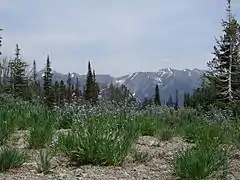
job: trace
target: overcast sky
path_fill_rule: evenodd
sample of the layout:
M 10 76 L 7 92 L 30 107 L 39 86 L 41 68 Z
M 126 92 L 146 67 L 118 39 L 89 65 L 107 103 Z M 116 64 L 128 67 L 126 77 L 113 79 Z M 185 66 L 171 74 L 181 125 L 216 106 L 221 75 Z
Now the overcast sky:
M 42 69 L 45 64 L 47 54 L 50 54 L 53 69 L 62 73 L 73 72 L 84 74 L 87 72 L 87 63 L 90 59 L 92 64 L 97 74 L 110 74 L 114 76 L 119 76 L 138 71 L 157 71 L 162 68 L 175 68 L 179 69 L 190 68 L 206 68 L 206 62 L 211 60 L 211 54 L 215 42 L 214 36 L 218 37 L 222 32 L 221 19 L 226 17 L 225 10 L 226 4 L 226 0 L 38 0 L 0 0 L 0 28 L 3 28 L 4 46 L 1 48 L 5 56 L 13 56 L 16 43 L 20 46 L 24 59 L 29 63 L 36 59 L 38 69 Z M 233 0 L 233 10 L 238 20 L 240 20 L 240 0 Z

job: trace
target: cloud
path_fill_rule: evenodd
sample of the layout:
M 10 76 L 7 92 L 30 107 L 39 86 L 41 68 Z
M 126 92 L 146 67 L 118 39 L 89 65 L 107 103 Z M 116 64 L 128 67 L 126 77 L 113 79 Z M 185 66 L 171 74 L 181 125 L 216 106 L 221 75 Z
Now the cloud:
M 9 0 L 3 0 L 0 4 L 0 20 L 4 29 L 3 35 L 4 39 L 3 53 L 11 56 L 14 52 L 15 44 L 19 43 L 24 57 L 30 64 L 35 59 L 39 68 L 44 68 L 47 53 L 51 54 L 52 65 L 55 70 L 63 72 L 74 71 L 78 73 L 86 73 L 87 65 L 87 61 L 91 60 L 97 73 L 109 73 L 116 76 L 135 71 L 155 71 L 166 66 L 173 68 L 202 68 L 206 66 L 205 63 L 210 58 L 208 54 L 211 54 L 214 43 L 214 36 L 219 36 L 221 33 L 221 18 L 225 18 L 225 2 L 217 0 L 211 0 L 211 2 L 204 0 L 173 0 L 165 1 L 153 0 L 149 1 L 141 0 L 123 0 L 119 1 L 103 0 L 73 0 L 69 1 L 61 0 L 43 0 L 39 1 L 23 0 L 19 1 Z M 234 0 L 234 10 L 239 18 L 240 7 L 237 0 Z M 165 62 L 166 59 L 171 59 L 171 61 Z

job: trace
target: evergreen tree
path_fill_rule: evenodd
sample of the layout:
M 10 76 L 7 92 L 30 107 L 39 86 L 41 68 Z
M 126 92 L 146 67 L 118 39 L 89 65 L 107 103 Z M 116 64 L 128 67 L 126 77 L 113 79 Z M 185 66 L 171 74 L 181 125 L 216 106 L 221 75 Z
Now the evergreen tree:
M 72 99 L 72 92 L 71 88 L 72 82 L 71 75 L 72 74 L 68 73 L 68 81 L 67 79 L 68 88 L 67 97 L 68 103 L 71 103 Z
M 55 99 L 55 103 L 58 105 L 60 105 L 60 86 L 58 82 L 59 81 L 55 81 L 54 90 Z
M 46 67 L 43 78 L 44 82 L 43 84 L 44 94 L 44 100 L 45 104 L 49 106 L 49 107 L 53 106 L 54 102 L 54 98 L 52 84 L 52 68 L 51 70 L 49 55 L 47 57 L 47 62 Z
M 172 96 L 170 94 L 168 100 L 166 104 L 168 107 L 173 107 L 174 103 L 173 102 Z
M 185 108 L 188 107 L 187 100 L 187 94 L 189 93 L 184 93 L 184 103 L 183 104 Z
M 108 96 L 107 94 L 108 99 L 114 101 L 118 103 L 123 102 L 127 102 L 129 103 L 133 101 L 136 101 L 136 99 L 134 98 L 132 94 L 125 85 L 122 84 L 121 86 L 115 86 L 114 88 L 113 83 L 111 83 L 109 88 L 108 89 Z
M 66 88 L 63 80 L 60 81 L 59 94 L 59 102 L 62 106 L 64 103 L 64 102 L 66 95 Z
M 92 91 L 93 81 L 93 77 L 91 67 L 90 60 L 88 63 L 88 70 L 86 82 L 85 88 L 84 97 L 86 101 L 90 101 L 91 100 L 93 96 Z
M 157 84 L 155 88 L 155 92 L 154 103 L 157 105 L 161 105 L 160 94 L 159 90 L 159 86 Z
M 222 23 L 224 35 L 220 37 L 220 40 L 216 40 L 217 45 L 214 48 L 214 58 L 212 61 L 208 62 L 208 66 L 211 70 L 205 75 L 206 79 L 209 84 L 208 87 L 212 87 L 213 84 L 215 87 L 217 100 L 225 102 L 228 101 L 232 101 L 235 99 L 239 99 L 240 85 L 239 87 L 240 79 L 240 59 L 239 54 L 240 30 L 240 26 L 235 18 L 232 14 L 231 9 L 231 1 L 227 0 L 228 5 L 227 10 L 227 20 L 223 20 Z
M 149 98 L 145 97 L 141 105 L 142 108 L 146 108 L 145 107 L 153 104 L 153 102 L 151 98 Z
M 36 63 L 34 59 L 33 64 L 33 80 L 34 84 L 37 84 L 37 74 Z
M 32 76 L 32 81 L 31 86 L 32 84 L 32 90 L 33 98 L 36 98 L 36 96 L 41 94 L 41 88 L 40 83 L 41 82 L 37 81 L 37 73 L 36 62 L 34 59 L 33 63 Z
M 9 63 L 11 75 L 10 78 L 11 92 L 15 95 L 13 96 L 18 97 L 27 98 L 28 94 L 27 95 L 28 82 L 28 78 L 26 74 L 26 69 L 27 65 L 20 57 L 20 49 L 17 43 L 16 48 L 15 59 L 10 61 Z
M 79 80 L 80 79 L 76 78 L 75 89 L 74 90 L 75 98 L 78 103 L 80 103 L 81 98 L 80 98 L 82 95 L 80 88 L 80 85 Z
M 98 85 L 96 81 L 95 72 L 93 71 L 92 73 L 91 66 L 90 62 L 89 60 L 88 67 L 88 71 L 86 80 L 86 84 L 84 90 L 84 99 L 88 102 L 93 103 L 93 104 L 97 102 L 98 99 L 99 89 Z
M 80 98 L 81 94 L 80 85 L 79 80 L 80 79 L 76 78 L 75 90 L 75 94 L 77 98 Z
M 177 89 L 176 89 L 175 102 L 174 108 L 177 110 L 179 107 L 179 99 L 178 98 L 179 94 Z
M 96 79 L 95 70 L 93 70 L 93 102 L 97 103 L 96 102 L 98 101 L 98 97 L 100 92 L 100 89 Z

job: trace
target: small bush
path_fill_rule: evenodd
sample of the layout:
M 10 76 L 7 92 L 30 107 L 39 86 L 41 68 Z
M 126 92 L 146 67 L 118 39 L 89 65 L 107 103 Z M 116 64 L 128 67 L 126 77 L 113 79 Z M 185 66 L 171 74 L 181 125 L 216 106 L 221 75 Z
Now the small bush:
M 52 156 L 50 152 L 45 150 L 41 150 L 39 153 L 37 158 L 39 158 L 35 161 L 37 161 L 37 171 L 40 173 L 44 172 L 43 173 L 45 174 L 49 172 L 51 168 L 51 162 Z
M 213 146 L 209 147 L 201 147 L 197 146 L 197 147 L 189 149 L 185 151 L 180 151 L 175 154 L 172 164 L 172 167 L 176 175 L 183 179 L 193 179 L 191 180 L 203 179 L 209 176 L 214 172 L 218 170 L 222 167 L 226 167 L 228 163 L 228 151 L 218 147 Z
M 0 150 L 0 172 L 3 172 L 7 170 L 12 168 L 16 168 L 20 166 L 25 162 L 26 162 L 27 158 L 27 154 L 26 153 L 16 149 L 11 149 L 6 147 L 2 147 Z
M 60 150 L 79 164 L 82 165 L 90 164 L 95 165 L 118 165 L 122 163 L 130 148 L 133 143 L 136 139 L 138 133 L 137 128 L 135 121 L 131 120 L 120 120 L 122 121 L 104 119 L 95 117 L 96 118 L 91 118 L 81 123 L 75 124 L 73 131 L 65 135 L 59 135 L 59 146 Z

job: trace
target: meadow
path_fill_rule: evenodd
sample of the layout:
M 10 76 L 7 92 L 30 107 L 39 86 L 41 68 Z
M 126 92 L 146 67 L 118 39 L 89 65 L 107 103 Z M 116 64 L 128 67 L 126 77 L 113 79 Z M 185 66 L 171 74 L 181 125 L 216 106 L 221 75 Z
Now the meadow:
M 55 107 L 51 110 L 36 102 L 27 102 L 17 99 L 5 94 L 0 94 L 0 177 L 4 179 L 100 179 L 184 179 L 192 180 L 199 179 L 240 179 L 240 117 L 235 117 L 230 110 L 219 110 L 213 107 L 207 112 L 185 108 L 177 110 L 163 106 L 152 106 L 140 108 L 133 104 L 110 102 L 102 102 L 95 106 L 78 106 L 73 104 L 62 107 Z

